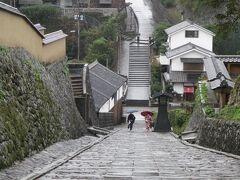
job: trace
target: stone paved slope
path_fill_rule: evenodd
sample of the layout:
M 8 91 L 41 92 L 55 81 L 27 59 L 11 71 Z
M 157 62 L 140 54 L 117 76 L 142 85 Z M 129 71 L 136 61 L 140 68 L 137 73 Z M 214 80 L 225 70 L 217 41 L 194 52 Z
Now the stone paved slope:
M 162 134 L 144 131 L 144 121 L 137 120 L 135 124 L 132 133 L 128 131 L 125 126 L 120 127 L 119 131 L 95 146 L 79 155 L 65 164 L 54 170 L 40 179 L 128 179 L 145 179 L 171 179 L 175 178 L 188 179 L 239 179 L 240 175 L 240 160 L 221 155 L 207 151 L 198 149 L 188 146 L 183 145 L 179 140 L 174 138 L 171 134 L 167 133 Z
M 24 177 L 33 172 L 39 171 L 40 170 L 47 165 L 48 165 L 65 156 L 80 149 L 97 140 L 98 138 L 91 136 L 84 136 L 78 139 L 77 139 L 59 142 L 30 157 L 26 158 L 24 161 L 20 162 L 16 162 L 14 163 L 16 164 L 9 168 L 1 170 L 0 173 L 0 180 L 8 180 L 19 179 Z

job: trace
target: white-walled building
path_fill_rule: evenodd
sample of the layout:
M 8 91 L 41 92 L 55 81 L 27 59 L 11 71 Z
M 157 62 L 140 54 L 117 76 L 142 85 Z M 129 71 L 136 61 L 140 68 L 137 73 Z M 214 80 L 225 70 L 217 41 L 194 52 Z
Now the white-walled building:
M 164 31 L 167 33 L 168 37 L 167 44 L 168 42 L 169 49 L 174 49 L 182 46 L 186 44 L 191 43 L 210 51 L 213 51 L 213 38 L 215 35 L 214 33 L 192 22 L 193 21 L 186 20 L 167 29 Z
M 168 34 L 167 46 L 168 44 L 167 51 L 164 56 L 160 56 L 160 63 L 163 62 L 163 65 L 166 64 L 166 58 L 169 62 L 169 66 L 168 71 L 169 75 L 169 79 L 168 79 L 173 86 L 173 91 L 181 97 L 186 100 L 192 100 L 194 96 L 194 92 L 195 84 L 200 76 L 205 72 L 203 58 L 208 58 L 216 55 L 212 52 L 213 48 L 213 38 L 215 35 L 214 33 L 188 20 L 186 20 L 169 28 L 164 31 Z

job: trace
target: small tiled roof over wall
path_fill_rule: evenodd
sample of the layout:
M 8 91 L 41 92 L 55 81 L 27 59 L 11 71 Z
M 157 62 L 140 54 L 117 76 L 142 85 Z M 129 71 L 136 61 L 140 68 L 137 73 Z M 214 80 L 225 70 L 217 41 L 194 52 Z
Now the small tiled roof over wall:
M 226 62 L 236 63 L 240 63 L 240 55 L 218 55 L 214 57 L 223 62 L 224 62 L 228 63 Z
M 211 89 L 223 88 L 227 88 L 228 87 L 232 88 L 234 87 L 234 83 L 233 83 L 229 74 L 223 62 L 213 57 L 209 58 L 204 58 L 204 64 L 206 71 L 208 79 L 208 80 L 210 83 Z

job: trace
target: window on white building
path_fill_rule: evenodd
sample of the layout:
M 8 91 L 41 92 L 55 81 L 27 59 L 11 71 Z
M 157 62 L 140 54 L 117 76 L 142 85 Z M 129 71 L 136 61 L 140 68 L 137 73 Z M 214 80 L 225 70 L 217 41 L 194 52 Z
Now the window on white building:
M 203 64 L 201 63 L 184 63 L 184 71 L 203 71 Z
M 190 38 L 198 38 L 199 36 L 199 31 L 195 30 L 186 30 L 185 33 L 185 37 Z

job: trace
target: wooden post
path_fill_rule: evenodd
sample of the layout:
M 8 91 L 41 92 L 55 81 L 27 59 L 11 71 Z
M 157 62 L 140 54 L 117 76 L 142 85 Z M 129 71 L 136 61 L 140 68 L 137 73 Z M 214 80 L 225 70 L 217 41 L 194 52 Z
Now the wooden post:
M 226 93 L 222 92 L 220 92 L 220 108 L 224 107 L 224 106 L 226 103 Z
M 227 65 L 227 69 L 230 74 L 231 72 L 231 64 L 229 62 Z

